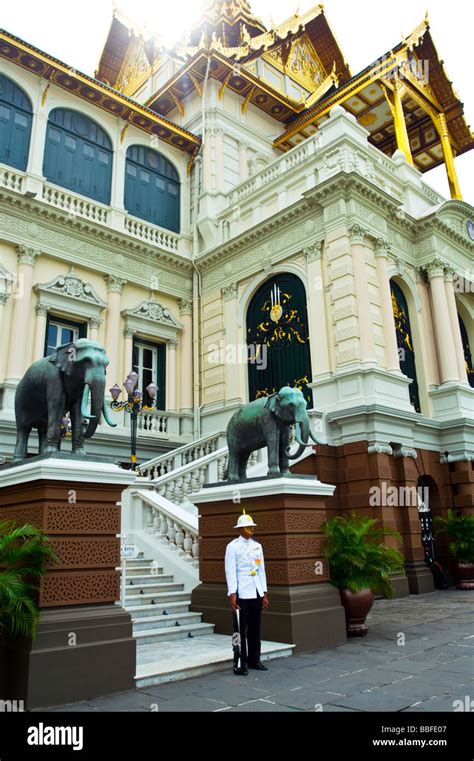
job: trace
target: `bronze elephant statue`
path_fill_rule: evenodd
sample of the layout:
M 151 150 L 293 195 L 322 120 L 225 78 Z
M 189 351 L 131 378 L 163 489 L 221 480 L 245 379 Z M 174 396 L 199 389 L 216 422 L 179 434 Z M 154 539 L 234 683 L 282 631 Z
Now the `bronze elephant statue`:
M 306 410 L 307 403 L 300 389 L 283 386 L 280 391 L 267 397 L 262 397 L 243 406 L 233 415 L 228 424 L 226 434 L 229 452 L 229 461 L 227 476 L 229 481 L 245 480 L 248 460 L 252 452 L 266 446 L 268 451 L 268 475 L 289 475 L 289 461 L 298 458 L 307 447 L 319 442 L 310 427 L 310 421 Z M 290 455 L 290 428 L 295 424 L 295 436 L 299 446 L 294 454 Z M 308 443 L 309 437 L 313 441 Z
M 101 344 L 82 338 L 74 342 L 60 346 L 54 350 L 52 354 L 33 363 L 18 384 L 15 397 L 15 412 L 17 432 L 14 461 L 22 460 L 27 457 L 29 435 L 33 428 L 38 428 L 39 454 L 53 454 L 60 449 L 61 425 L 64 415 L 69 411 L 72 430 L 72 453 L 84 456 L 84 438 L 89 438 L 95 433 L 102 412 L 107 423 L 114 427 L 104 403 L 104 396 L 108 358 Z M 89 414 L 88 407 L 89 392 L 91 396 L 91 408 Z

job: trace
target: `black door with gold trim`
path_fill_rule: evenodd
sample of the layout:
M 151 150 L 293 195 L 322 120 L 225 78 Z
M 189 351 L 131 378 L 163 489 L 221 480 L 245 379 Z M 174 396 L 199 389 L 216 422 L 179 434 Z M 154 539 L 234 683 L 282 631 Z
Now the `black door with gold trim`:
M 249 348 L 249 401 L 274 393 L 284 386 L 297 387 L 301 389 L 310 406 L 312 406 L 312 394 L 308 386 L 312 378 L 305 288 L 301 280 L 293 274 L 286 273 L 275 276 L 264 283 L 255 294 L 249 306 L 247 316 L 247 344 Z

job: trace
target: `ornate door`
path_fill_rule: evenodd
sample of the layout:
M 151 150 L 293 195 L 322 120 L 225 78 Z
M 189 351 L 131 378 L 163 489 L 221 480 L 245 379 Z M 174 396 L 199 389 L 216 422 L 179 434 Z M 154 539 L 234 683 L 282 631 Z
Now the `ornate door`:
M 312 394 L 307 385 L 312 379 L 305 287 L 300 279 L 292 274 L 280 274 L 266 281 L 258 290 L 251 301 L 247 315 L 247 344 L 249 348 L 248 374 L 249 378 L 249 401 L 272 394 L 284 386 L 299 387 L 312 407 Z

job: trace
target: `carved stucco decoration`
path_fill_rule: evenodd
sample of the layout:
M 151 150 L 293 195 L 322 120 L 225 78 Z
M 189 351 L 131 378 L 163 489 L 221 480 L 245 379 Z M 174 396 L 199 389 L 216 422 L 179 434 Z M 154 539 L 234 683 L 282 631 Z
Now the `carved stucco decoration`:
M 34 285 L 34 289 L 38 296 L 38 303 L 44 305 L 49 309 L 56 310 L 87 319 L 99 319 L 100 314 L 107 306 L 107 302 L 99 296 L 93 286 L 76 275 L 72 268 L 66 276 L 60 275 L 47 283 Z
M 147 335 L 155 338 L 159 337 L 168 341 L 176 340 L 178 331 L 182 329 L 183 325 L 173 316 L 169 308 L 162 306 L 159 302 L 152 298 L 142 302 L 137 306 L 131 309 L 123 310 L 122 315 L 125 321 L 125 327 L 143 335 Z

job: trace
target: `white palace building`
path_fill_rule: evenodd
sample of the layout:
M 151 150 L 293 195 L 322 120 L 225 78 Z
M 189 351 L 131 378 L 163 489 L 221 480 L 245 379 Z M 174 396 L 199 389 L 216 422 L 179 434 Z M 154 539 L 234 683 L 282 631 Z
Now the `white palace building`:
M 95 76 L 85 75 L 6 31 L 0 31 L 0 453 L 10 461 L 14 445 L 13 393 L 28 365 L 75 338 L 86 337 L 104 344 L 109 360 L 107 387 L 121 383 L 133 367 L 142 390 L 152 381 L 158 385 L 157 408 L 141 412 L 138 424 L 138 457 L 144 477 L 157 484 L 157 494 L 174 506 L 177 525 L 185 524 L 183 508 L 204 482 L 222 479 L 225 466 L 225 425 L 237 406 L 288 385 L 301 387 L 324 443 L 293 467 L 337 486 L 331 508 L 341 512 L 366 508 L 369 487 L 382 479 L 396 485 L 430 484 L 434 514 L 453 506 L 474 511 L 474 208 L 463 201 L 455 164 L 455 157 L 474 148 L 474 137 L 433 41 L 427 20 L 359 73 L 352 74 L 320 4 L 269 29 L 255 16 L 247 0 L 206 0 L 200 19 L 171 50 L 115 10 Z M 390 510 L 383 520 L 403 532 L 410 592 L 422 591 L 427 572 L 416 519 L 408 523 Z M 100 425 L 87 450 L 127 462 L 130 451 L 129 415 L 116 412 L 117 428 Z M 446 167 L 451 198 L 443 198 L 425 182 L 424 173 L 440 164 Z M 147 504 L 151 537 L 155 507 L 150 496 Z

